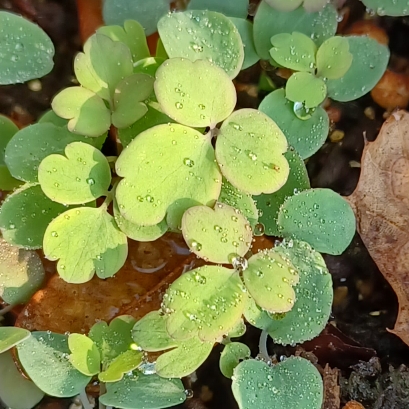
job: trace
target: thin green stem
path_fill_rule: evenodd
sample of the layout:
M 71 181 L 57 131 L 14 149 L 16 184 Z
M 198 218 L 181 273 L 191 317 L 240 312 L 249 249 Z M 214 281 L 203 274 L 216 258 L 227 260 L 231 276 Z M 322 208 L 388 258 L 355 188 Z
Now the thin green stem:
M 4 315 L 9 312 L 14 308 L 14 305 L 9 305 L 5 307 L 0 310 L 0 316 Z
M 94 408 L 93 405 L 91 405 L 88 399 L 88 397 L 86 393 L 85 388 L 80 392 L 79 396 L 82 404 L 82 405 L 84 409 L 92 409 Z
M 267 364 L 271 364 L 272 361 L 268 352 L 267 345 L 267 340 L 269 335 L 267 331 L 263 330 L 261 333 L 259 341 L 259 355 Z
M 106 193 L 106 197 L 100 208 L 103 209 L 107 210 L 108 207 L 113 200 L 115 196 L 115 194 L 116 188 L 120 180 L 115 178 L 114 181 L 114 183 L 112 189 Z

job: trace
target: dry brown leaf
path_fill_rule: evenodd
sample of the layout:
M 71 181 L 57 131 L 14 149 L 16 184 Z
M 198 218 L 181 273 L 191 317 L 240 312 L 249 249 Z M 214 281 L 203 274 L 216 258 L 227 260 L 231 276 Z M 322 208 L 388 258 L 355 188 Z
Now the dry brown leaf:
M 350 401 L 341 409 L 365 409 L 365 408 L 361 403 L 354 401 Z
M 364 150 L 361 165 L 362 170 L 357 188 L 352 195 L 347 198 L 354 210 L 357 220 L 357 228 L 365 245 L 378 267 L 397 295 L 399 304 L 399 311 L 395 326 L 391 331 L 409 345 L 409 113 L 405 111 L 399 111 L 392 114 L 383 125 L 377 139 L 373 142 L 367 144 Z
M 336 369 L 331 369 L 327 363 L 324 369 L 323 377 L 324 391 L 324 401 L 321 409 L 340 409 L 340 388 L 338 382 L 339 374 L 339 370 L 335 368 Z

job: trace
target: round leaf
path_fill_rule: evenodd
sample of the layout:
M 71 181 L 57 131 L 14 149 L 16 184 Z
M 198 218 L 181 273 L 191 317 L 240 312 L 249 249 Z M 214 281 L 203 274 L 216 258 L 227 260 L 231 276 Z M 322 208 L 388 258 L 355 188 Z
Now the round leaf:
M 31 336 L 31 333 L 27 330 L 22 328 L 12 327 L 0 327 L 0 354 L 10 349 L 19 343 Z
M 390 53 L 388 47 L 367 36 L 353 36 L 346 37 L 349 43 L 349 51 L 353 56 L 352 64 L 344 76 L 340 78 L 327 81 L 328 95 L 332 99 L 343 102 L 357 99 L 369 92 L 378 82 L 381 78 L 386 69 L 389 59 Z
M 362 0 L 362 3 L 368 8 L 375 11 L 380 16 L 404 16 L 409 15 L 409 0 L 395 0 L 388 2 L 381 0 Z
M 233 393 L 240 409 L 247 409 L 255 407 L 259 408 L 280 409 L 284 408 L 289 409 L 297 409 L 301 408 L 316 409 L 321 409 L 323 398 L 323 387 L 321 375 L 311 362 L 305 359 L 298 357 L 291 357 L 272 367 L 261 361 L 253 360 L 247 360 L 239 364 L 236 368 L 234 372 L 232 387 Z
M 221 354 L 219 364 L 220 369 L 223 375 L 228 378 L 232 378 L 234 368 L 244 359 L 250 358 L 251 352 L 248 346 L 239 342 L 233 342 L 227 344 L 224 348 Z
M 279 313 L 287 312 L 293 307 L 295 300 L 295 294 L 293 286 L 297 284 L 299 279 L 298 273 L 289 259 L 273 249 L 264 251 L 254 255 L 249 259 L 248 268 L 244 270 L 243 275 L 244 282 L 249 292 L 259 306 L 264 309 L 270 312 Z
M 198 334 L 200 339 L 204 341 L 215 341 L 221 338 L 223 334 L 227 334 L 237 323 L 240 319 L 244 309 L 247 297 L 239 276 L 235 271 L 219 266 L 203 266 L 184 274 L 171 284 L 163 299 L 163 309 L 166 315 L 166 326 L 169 334 L 173 339 L 184 340 L 194 337 Z
M 285 182 L 289 173 L 289 166 L 283 154 L 287 149 L 287 142 L 285 137 L 274 121 L 264 114 L 254 109 L 242 109 L 233 113 L 222 125 L 216 143 L 216 156 L 222 172 L 228 181 L 239 190 L 253 194 L 270 193 L 278 190 Z
M 282 236 L 294 238 L 307 242 L 316 250 L 320 252 L 336 255 L 341 254 L 347 247 L 350 243 L 355 233 L 355 216 L 348 202 L 336 193 L 329 189 L 310 189 L 290 197 L 286 199 L 280 210 L 278 217 L 278 223 Z
M 252 237 L 251 227 L 246 219 L 237 209 L 221 203 L 217 203 L 214 209 L 204 206 L 198 206 L 192 207 L 185 212 L 182 219 L 182 228 L 183 236 L 191 251 L 201 258 L 214 263 L 232 263 L 232 258 L 238 256 L 242 257 L 247 253 L 250 248 Z
M 11 190 L 18 186 L 19 182 L 12 177 L 9 171 L 5 162 L 5 150 L 7 145 L 16 132 L 18 132 L 18 127 L 11 120 L 4 116 L 0 115 L 0 189 L 5 190 Z
M 294 102 L 301 102 L 305 108 L 314 108 L 320 105 L 325 99 L 327 92 L 326 83 L 322 80 L 309 73 L 303 72 L 295 72 L 288 80 L 286 86 L 286 98 Z
M 196 10 L 166 14 L 158 23 L 158 30 L 164 46 L 169 58 L 181 57 L 192 61 L 201 60 L 207 60 L 224 70 L 230 78 L 235 78 L 239 72 L 243 64 L 244 56 L 243 44 L 238 30 L 229 18 L 217 12 Z M 203 76 L 204 82 L 209 86 L 213 81 L 207 76 Z M 195 79 L 196 85 L 200 82 L 200 77 L 199 80 Z
M 41 332 L 33 332 L 30 338 L 17 345 L 18 357 L 25 371 L 37 386 L 48 395 L 59 397 L 70 397 L 79 394 L 89 382 L 91 378 L 82 374 L 73 367 L 68 359 L 70 351 L 68 347 L 67 336 L 55 333 Z
M 213 205 L 219 195 L 221 186 L 221 176 L 214 157 L 214 151 L 209 138 L 190 128 L 177 124 L 157 125 L 142 133 L 127 146 L 116 162 L 116 171 L 118 175 L 124 178 L 117 187 L 116 198 L 121 213 L 127 220 L 139 225 L 155 225 L 162 221 L 167 213 L 167 222 L 171 228 L 180 228 L 182 215 L 189 207 L 200 204 Z
M 111 362 L 106 370 L 100 373 L 98 377 L 100 381 L 105 382 L 116 382 L 122 379 L 124 374 L 134 370 L 141 364 L 143 356 L 142 352 L 134 350 L 127 350 L 118 356 Z
M 97 347 L 93 341 L 85 335 L 79 334 L 70 334 L 68 337 L 68 345 L 71 352 L 70 361 L 75 368 L 83 374 L 87 376 L 92 376 L 100 372 L 100 353 Z
M 40 258 L 36 252 L 15 247 L 7 243 L 4 239 L 0 238 L 0 297 L 7 303 L 12 305 L 26 303 L 31 297 L 40 287 L 43 282 L 45 274 Z
M 247 18 L 249 4 L 249 0 L 225 0 L 221 2 L 220 0 L 191 0 L 188 5 L 188 10 L 209 10 L 218 12 L 230 17 L 235 17 L 243 19 Z
M 112 276 L 124 265 L 127 255 L 127 239 L 124 233 L 120 232 L 115 225 L 114 219 L 102 208 L 97 209 L 87 207 L 68 210 L 53 220 L 49 225 L 44 235 L 44 253 L 49 260 L 59 260 L 57 266 L 58 273 L 66 281 L 72 283 L 83 283 L 88 281 L 93 277 L 95 270 L 99 278 L 107 278 Z
M 215 127 L 217 123 L 222 121 L 232 113 L 236 103 L 236 92 L 233 83 L 221 69 L 205 60 L 199 60 L 194 62 L 184 59 L 171 59 L 162 64 L 156 73 L 155 94 L 165 113 L 173 119 L 182 124 L 195 127 Z
M 20 16 L 4 11 L 0 11 L 0 51 L 1 55 L 0 70 L 0 85 L 9 84 L 22 83 L 32 79 L 43 77 L 51 71 L 53 67 L 54 46 L 51 40 L 41 28 Z
M 53 201 L 65 204 L 81 204 L 89 202 L 102 196 L 106 195 L 111 181 L 111 173 L 109 163 L 103 154 L 97 149 L 87 144 L 80 142 L 74 142 L 65 147 L 65 156 L 57 154 L 47 156 L 41 163 L 39 167 L 38 174 L 39 182 L 44 193 Z
M 298 8 L 303 2 L 303 0 L 265 0 L 267 4 L 275 9 L 282 11 L 286 11 L 287 12 L 292 11 Z

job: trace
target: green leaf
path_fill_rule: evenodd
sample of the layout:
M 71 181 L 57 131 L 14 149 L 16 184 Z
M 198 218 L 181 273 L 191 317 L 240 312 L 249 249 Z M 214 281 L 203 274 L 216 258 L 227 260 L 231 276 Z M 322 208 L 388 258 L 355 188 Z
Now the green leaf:
M 258 222 L 258 211 L 255 203 L 250 194 L 244 193 L 237 189 L 230 183 L 225 179 L 223 179 L 222 184 L 221 192 L 219 197 L 218 202 L 226 204 L 239 210 L 245 216 L 253 230 Z
M 45 275 L 44 269 L 39 256 L 36 252 L 15 247 L 7 243 L 4 239 L 0 238 L 0 297 L 7 303 L 12 305 L 21 304 L 27 302 L 31 297 L 40 287 L 43 282 Z
M 409 0 L 397 0 L 389 2 L 386 2 L 382 0 L 362 0 L 362 3 L 369 9 L 373 10 L 380 16 L 404 16 L 409 15 Z
M 289 69 L 297 71 L 314 72 L 315 68 L 315 57 L 317 50 L 316 44 L 314 42 L 310 37 L 298 32 L 293 32 L 292 34 L 288 33 L 275 34 L 271 39 L 271 42 L 273 46 L 270 50 L 270 55 L 274 61 L 280 65 Z
M 220 193 L 221 181 L 221 176 L 214 157 L 214 151 L 209 138 L 190 128 L 177 124 L 167 124 L 154 127 L 138 135 L 121 154 L 116 163 L 116 173 L 124 178 L 119 184 L 116 191 L 116 198 L 121 213 L 125 218 L 133 223 L 141 225 L 155 225 L 162 221 L 167 213 L 167 223 L 172 228 L 180 228 L 182 215 L 189 207 L 200 204 L 213 205 Z
M 224 70 L 230 78 L 235 78 L 238 74 L 243 64 L 244 56 L 243 44 L 238 30 L 230 19 L 224 15 L 217 12 L 209 11 L 195 10 L 182 12 L 170 13 L 161 18 L 158 24 L 158 30 L 166 51 L 170 58 L 185 58 L 193 62 L 197 60 L 207 60 Z M 212 80 L 206 75 L 202 78 L 208 86 L 217 79 Z M 200 82 L 196 77 L 195 80 L 196 86 Z
M 328 2 L 327 0 L 304 0 L 303 6 L 306 11 L 309 12 L 315 12 L 319 11 L 325 7 Z M 283 0 L 285 1 L 287 0 Z
M 290 146 L 294 147 L 302 159 L 306 159 L 316 152 L 324 143 L 328 135 L 329 129 L 329 119 L 325 110 L 321 107 L 309 110 L 310 112 L 303 117 L 296 115 L 298 105 L 285 98 L 285 89 L 279 89 L 268 94 L 261 103 L 258 109 L 267 115 L 275 122 L 285 135 Z
M 304 191 L 293 196 L 288 197 L 280 209 L 278 217 L 278 223 L 282 236 L 289 237 L 305 241 L 310 244 L 316 250 L 320 252 L 336 255 L 341 254 L 347 247 L 350 243 L 355 233 L 355 216 L 348 202 L 336 193 L 329 189 L 318 188 Z
M 218 12 L 230 17 L 235 17 L 243 19 L 247 18 L 249 4 L 249 0 L 226 0 L 222 1 L 216 0 L 190 0 L 190 1 L 187 7 L 188 10 L 208 10 Z
M 353 56 L 349 51 L 349 43 L 347 38 L 338 36 L 336 36 L 326 40 L 319 48 L 317 54 L 317 75 L 329 79 L 337 79 L 343 76 L 348 70 L 352 64 Z
M 241 70 L 247 69 L 257 63 L 260 59 L 256 51 L 254 43 L 253 32 L 253 23 L 243 18 L 229 17 L 236 27 L 240 34 L 244 49 L 244 60 L 242 65 Z
M 298 8 L 303 2 L 303 0 L 265 0 L 267 4 L 273 8 L 283 12 L 289 12 L 294 10 Z
M 20 16 L 4 11 L 0 11 L 0 51 L 1 55 L 0 70 L 0 84 L 4 85 L 9 84 L 22 83 L 32 79 L 43 77 L 51 71 L 53 67 L 54 46 L 51 40 L 45 32 L 38 26 Z
M 20 182 L 12 177 L 9 171 L 5 162 L 5 150 L 7 145 L 14 135 L 18 131 L 18 127 L 14 123 L 13 121 L 2 115 L 0 115 L 0 189 L 5 190 L 11 190 L 19 185 Z
M 128 315 L 123 315 L 115 318 L 110 322 L 109 326 L 104 322 L 99 322 L 93 325 L 88 335 L 96 344 L 101 354 L 101 363 L 105 365 L 113 361 L 117 357 L 123 353 L 131 349 L 134 345 L 131 334 L 132 329 L 136 323 L 136 319 Z
M 45 394 L 32 382 L 24 377 L 17 368 L 12 355 L 10 351 L 6 353 L 0 354 L 0 372 L 2 376 L 0 380 L 0 394 L 2 403 L 7 407 L 15 409 L 31 409 L 37 405 L 41 401 Z
M 12 327 L 0 327 L 0 354 L 10 349 L 19 343 L 27 339 L 32 334 L 27 330 L 22 328 Z
M 247 360 L 242 362 L 235 368 L 232 386 L 233 394 L 237 402 L 240 409 L 260 408 L 279 409 L 285 408 L 288 409 L 321 409 L 323 398 L 323 387 L 321 375 L 311 362 L 305 359 L 298 357 L 291 357 L 271 367 L 262 361 L 252 360 Z
M 152 311 L 147 314 L 135 324 L 132 330 L 132 336 L 135 343 L 145 351 L 150 352 L 157 352 L 175 347 L 179 344 L 175 340 L 171 338 L 166 330 L 166 323 L 163 315 L 158 311 Z
M 244 282 L 249 292 L 259 306 L 264 309 L 270 312 L 279 313 L 287 312 L 293 307 L 295 300 L 295 293 L 293 287 L 298 283 L 299 277 L 298 273 L 289 259 L 275 250 L 271 249 L 260 252 L 252 256 L 248 262 L 248 268 L 243 271 L 243 276 Z
M 150 54 L 144 30 L 141 24 L 134 20 L 124 20 L 123 27 L 118 25 L 111 25 L 99 27 L 96 31 L 96 33 L 105 35 L 112 39 L 112 40 L 126 44 L 129 48 L 131 52 L 133 62 L 136 62 L 145 58 L 150 57 Z
M 323 10 L 313 13 L 308 13 L 305 9 L 301 7 L 289 12 L 276 10 L 269 6 L 265 0 L 263 0 L 258 7 L 254 20 L 254 39 L 257 52 L 261 59 L 269 60 L 270 56 L 269 52 L 271 48 L 271 37 L 277 34 L 299 32 L 309 36 L 318 46 L 328 38 L 335 34 L 337 26 L 337 12 L 332 4 L 327 4 Z
M 134 70 L 133 68 L 134 73 L 141 73 L 149 75 L 153 77 L 155 77 L 158 69 L 163 63 L 167 58 L 154 57 L 150 57 L 138 61 L 138 62 L 134 63 Z
M 212 266 L 208 265 L 193 270 L 184 274 L 174 281 L 165 294 L 163 300 L 163 309 L 165 313 L 167 331 L 172 338 L 179 340 L 184 340 L 194 337 L 198 334 L 201 340 L 213 342 L 221 338 L 223 334 L 227 334 L 239 321 L 243 312 L 247 298 L 238 273 L 220 266 Z
M 204 127 L 209 126 L 213 128 L 232 113 L 236 103 L 236 92 L 233 83 L 221 69 L 205 60 L 199 60 L 194 62 L 184 59 L 171 59 L 162 64 L 156 73 L 155 94 L 165 113 L 176 121 L 184 125 L 196 127 Z M 206 78 L 206 82 L 200 80 Z
M 169 58 L 169 57 L 167 54 L 162 41 L 159 36 L 155 52 L 155 57 L 165 60 Z
M 59 334 L 43 331 L 45 332 L 32 332 L 31 337 L 17 345 L 18 357 L 26 373 L 41 390 L 49 395 L 59 397 L 70 397 L 79 394 L 85 387 L 92 378 L 82 374 L 73 367 L 68 358 L 70 352 L 68 346 L 67 336 Z
M 49 260 L 58 260 L 57 269 L 61 278 L 70 283 L 83 283 L 89 281 L 95 273 L 101 278 L 111 277 L 124 265 L 127 255 L 127 239 L 124 233 L 120 232 L 115 225 L 114 218 L 106 212 L 104 208 L 97 208 L 84 207 L 69 210 L 54 219 L 49 225 L 44 235 L 44 253 Z
M 228 378 L 232 378 L 234 369 L 241 361 L 245 359 L 250 358 L 251 354 L 250 348 L 246 345 L 242 343 L 238 342 L 231 342 L 226 345 L 223 350 L 221 354 L 219 364 L 220 370 L 224 376 Z
M 182 219 L 182 230 L 184 239 L 192 252 L 208 261 L 215 263 L 232 263 L 232 259 L 238 256 L 242 257 L 247 253 L 250 248 L 252 240 L 252 232 L 247 220 L 237 209 L 221 203 L 217 203 L 213 209 L 205 206 L 196 206 L 192 207 L 185 212 Z
M 65 204 L 81 204 L 89 202 L 102 196 L 106 195 L 111 181 L 111 172 L 109 164 L 104 155 L 97 149 L 87 144 L 80 142 L 73 142 L 65 147 L 65 156 L 58 154 L 53 154 L 46 157 L 41 163 L 38 170 L 38 176 L 39 182 L 44 193 L 53 201 Z
M 260 211 L 260 221 L 265 226 L 265 235 L 276 236 L 280 236 L 281 232 L 277 224 L 277 220 L 280 207 L 284 202 L 286 198 L 306 189 L 310 189 L 309 177 L 304 162 L 298 154 L 294 150 L 290 150 L 284 154 L 290 166 L 290 172 L 286 184 L 276 192 L 271 194 L 264 194 L 254 197 L 257 203 L 257 207 Z
M 157 409 L 173 407 L 184 402 L 186 398 L 185 389 L 180 379 L 165 379 L 157 375 L 144 375 L 137 371 L 132 374 L 124 376 L 121 381 L 113 383 L 106 384 L 107 392 L 99 398 L 100 402 L 105 405 L 123 409 Z
M 103 18 L 106 24 L 118 24 L 122 25 L 125 20 L 132 19 L 137 21 L 141 24 L 145 31 L 146 36 L 155 33 L 157 30 L 157 23 L 162 16 L 169 12 L 169 4 L 168 0 L 105 0 L 103 6 Z
M 70 87 L 65 89 L 55 96 L 52 102 L 52 107 L 56 114 L 65 119 L 69 119 L 68 128 L 71 132 L 88 136 L 95 137 L 105 132 L 109 129 L 111 122 L 110 112 L 101 98 L 93 92 L 83 87 Z
M 337 79 L 327 81 L 328 95 L 332 99 L 343 102 L 357 99 L 369 92 L 378 82 L 381 78 L 386 69 L 389 59 L 390 53 L 388 47 L 367 36 L 351 36 L 346 38 L 349 43 L 349 51 L 353 56 L 352 64 L 344 76 Z
M 188 340 L 184 341 L 178 343 L 178 347 L 157 357 L 155 368 L 158 375 L 165 378 L 181 378 L 189 375 L 199 368 L 209 355 L 213 347 L 213 342 L 203 342 L 195 337 Z
M 296 72 L 289 78 L 286 84 L 286 98 L 294 102 L 301 102 L 305 108 L 314 108 L 320 105 L 324 100 L 327 94 L 327 88 L 325 82 L 321 79 L 316 77 L 310 73 L 302 72 Z
M 239 320 L 235 327 L 228 332 L 227 337 L 229 338 L 233 338 L 240 337 L 245 334 L 246 330 L 246 325 L 243 320 L 242 318 L 241 320 Z
M 115 107 L 112 116 L 112 124 L 118 128 L 128 127 L 141 118 L 146 114 L 147 110 L 146 104 L 143 101 L 149 97 L 153 91 L 154 78 L 148 75 L 140 73 L 136 73 L 126 78 L 119 83 L 115 89 L 114 102 Z
M 133 64 L 131 52 L 128 46 L 121 42 L 112 40 L 111 38 L 101 34 L 94 34 L 88 39 L 84 45 L 84 52 L 77 54 L 74 63 L 74 71 L 79 82 L 82 86 L 96 94 L 107 101 L 111 101 L 115 88 L 121 80 L 132 74 Z
M 100 381 L 105 382 L 115 382 L 119 381 L 123 378 L 124 374 L 134 370 L 141 364 L 143 356 L 142 352 L 134 350 L 127 350 L 119 355 L 111 362 L 106 370 L 100 373 L 98 377 Z
M 76 333 L 68 335 L 68 344 L 71 354 L 69 358 L 72 365 L 79 371 L 83 374 L 87 376 L 92 376 L 98 374 L 100 371 L 100 353 L 96 345 L 90 338 L 85 335 L 81 334 L 74 334 Z
M 44 234 L 49 223 L 56 217 L 67 210 L 67 207 L 52 201 L 45 196 L 39 185 L 32 185 L 26 184 L 8 196 L 2 204 L 0 211 L 0 228 L 3 236 L 6 241 L 11 244 L 28 249 L 37 249 L 42 247 Z
M 285 137 L 274 121 L 264 114 L 254 109 L 241 109 L 233 113 L 222 125 L 216 143 L 216 157 L 223 174 L 229 182 L 239 190 L 252 194 L 271 193 L 283 186 L 289 174 L 289 166 L 283 154 L 287 149 L 287 142 Z

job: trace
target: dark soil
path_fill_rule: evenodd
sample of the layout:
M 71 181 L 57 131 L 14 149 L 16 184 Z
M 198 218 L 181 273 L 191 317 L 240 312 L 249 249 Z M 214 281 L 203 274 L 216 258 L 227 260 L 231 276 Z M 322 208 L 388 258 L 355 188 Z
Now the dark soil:
M 396 296 L 377 268 L 357 235 L 345 253 L 340 256 L 324 256 L 333 278 L 335 295 L 332 317 L 327 329 L 320 337 L 298 348 L 298 353 L 311 350 L 317 357 L 319 366 L 323 368 L 326 364 L 341 369 L 341 395 L 343 403 L 353 399 L 363 403 L 366 409 L 407 409 L 409 405 L 409 348 L 395 336 L 387 332 L 387 328 L 393 328 L 398 309 Z M 16 12 L 39 24 L 51 37 L 56 47 L 55 66 L 52 72 L 41 80 L 41 91 L 32 91 L 30 83 L 13 86 L 2 86 L 0 96 L 0 112 L 13 118 L 25 125 L 33 122 L 50 107 L 51 98 L 60 90 L 72 84 L 74 79 L 72 67 L 73 58 L 81 47 L 78 31 L 75 0 L 0 0 L 0 9 Z M 383 110 L 375 105 L 369 95 L 357 101 L 332 105 L 341 111 L 341 119 L 333 128 L 344 132 L 345 136 L 340 142 L 334 143 L 329 141 L 309 160 L 307 165 L 313 187 L 328 187 L 345 196 L 351 194 L 357 183 L 360 171 L 359 165 L 364 144 L 364 132 L 368 140 L 374 140 L 383 121 Z M 218 361 L 222 347 L 217 346 L 204 365 L 196 371 L 197 379 L 186 379 L 186 386 L 194 391 L 194 396 L 178 407 L 201 409 L 206 408 L 238 408 L 230 390 L 230 381 L 222 376 L 219 370 Z M 401 57 L 409 57 L 407 43 L 409 28 L 406 18 L 393 18 L 383 17 L 381 23 L 389 33 L 392 52 Z M 242 86 L 237 105 L 256 108 L 264 95 L 255 93 L 260 73 L 260 64 L 240 74 L 237 80 Z M 251 347 L 254 357 L 258 352 L 257 348 L 260 331 L 250 327 L 242 339 Z M 38 405 L 43 409 L 61 409 L 68 407 L 69 401 L 48 398 Z M 269 339 L 269 352 L 279 357 L 294 353 L 294 348 L 283 348 Z M 359 17 L 364 11 L 356 0 L 351 2 L 353 11 L 351 15 Z M 363 111 L 368 107 L 374 107 L 375 119 L 369 119 Z M 269 74 L 279 83 L 272 70 Z

